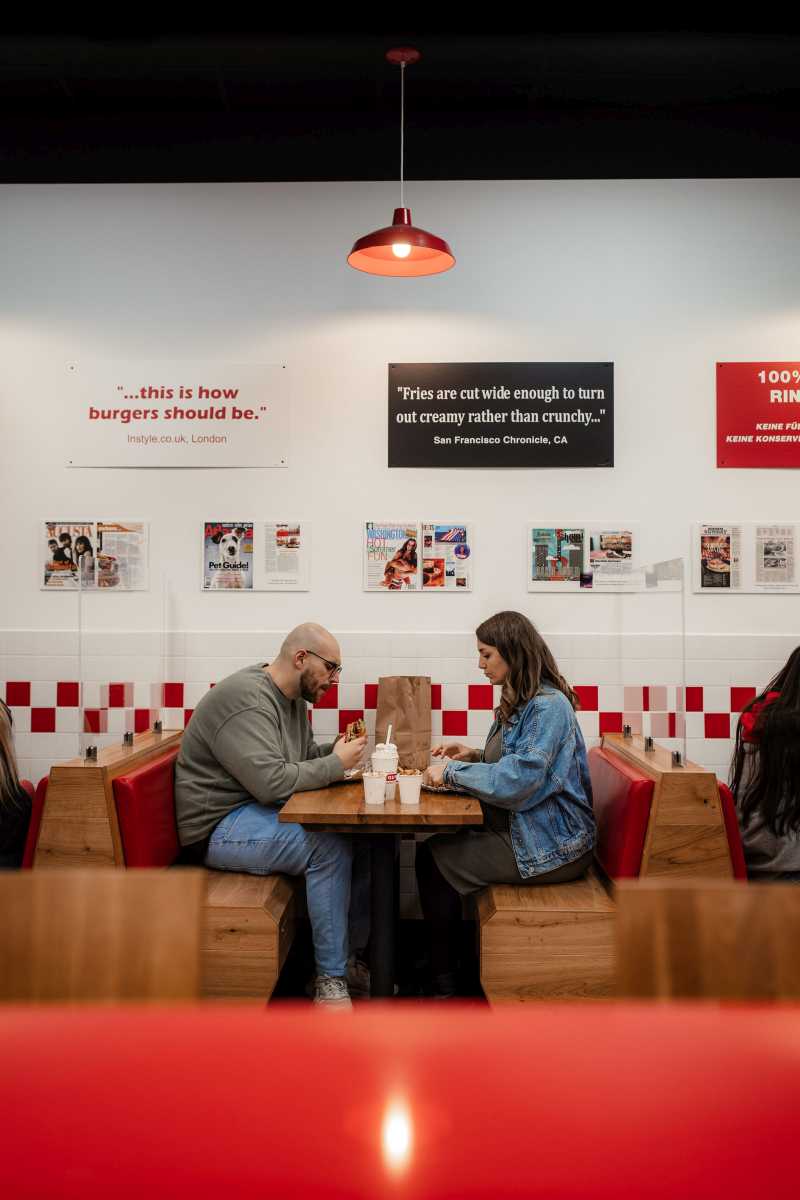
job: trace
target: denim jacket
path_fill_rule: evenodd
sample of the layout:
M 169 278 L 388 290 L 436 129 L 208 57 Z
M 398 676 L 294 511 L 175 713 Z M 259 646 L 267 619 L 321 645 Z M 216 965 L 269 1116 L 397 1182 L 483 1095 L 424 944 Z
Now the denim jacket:
M 514 713 L 510 723 L 502 726 L 502 756 L 496 764 L 448 762 L 443 773 L 443 782 L 454 789 L 470 793 L 485 802 L 510 811 L 511 842 L 519 870 L 524 878 L 550 871 L 578 859 L 595 846 L 596 825 L 592 807 L 592 795 L 585 744 L 573 710 L 565 695 L 550 685 L 543 685 L 535 697 Z M 491 731 L 497 729 L 497 717 Z

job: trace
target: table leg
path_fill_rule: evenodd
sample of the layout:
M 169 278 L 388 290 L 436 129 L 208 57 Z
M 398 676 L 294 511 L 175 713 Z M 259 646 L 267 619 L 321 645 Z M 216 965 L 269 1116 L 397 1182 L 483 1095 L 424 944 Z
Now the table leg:
M 393 834 L 379 834 L 371 837 L 371 915 L 370 948 L 371 992 L 372 998 L 385 998 L 394 996 L 395 972 L 395 907 L 398 837 Z

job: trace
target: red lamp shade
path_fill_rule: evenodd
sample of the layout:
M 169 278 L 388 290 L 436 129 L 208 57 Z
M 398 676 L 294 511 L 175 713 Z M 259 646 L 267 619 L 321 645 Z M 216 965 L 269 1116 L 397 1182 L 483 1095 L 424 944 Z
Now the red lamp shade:
M 348 264 L 355 269 L 368 273 L 385 276 L 408 277 L 429 275 L 443 272 L 453 267 L 455 259 L 446 241 L 411 224 L 411 213 L 409 208 L 396 208 L 392 225 L 375 231 L 356 241 L 348 257 Z

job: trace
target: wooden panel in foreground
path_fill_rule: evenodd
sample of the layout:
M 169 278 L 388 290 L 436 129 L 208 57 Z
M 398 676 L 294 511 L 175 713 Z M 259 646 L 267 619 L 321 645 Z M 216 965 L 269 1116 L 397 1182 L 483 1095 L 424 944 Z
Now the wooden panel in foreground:
M 175 1001 L 196 999 L 199 995 L 201 916 L 207 878 L 201 870 L 92 870 L 0 872 L 0 1000 L 15 1002 Z
M 620 996 L 667 999 L 800 1000 L 800 888 L 792 884 L 752 884 L 741 881 L 633 880 L 620 882 L 616 889 L 617 904 L 618 992 Z
M 496 885 L 477 894 L 480 945 L 481 984 L 489 1002 L 508 1000 L 604 998 L 613 994 L 614 964 L 614 905 L 593 868 L 583 879 L 570 883 L 520 887 Z
M 34 867 L 123 866 L 124 861 L 112 785 L 114 779 L 178 748 L 182 738 L 182 730 L 159 733 L 149 732 L 136 735 L 133 746 L 112 746 L 99 751 L 97 761 L 91 762 L 78 758 L 54 765 L 51 769 L 34 863 Z

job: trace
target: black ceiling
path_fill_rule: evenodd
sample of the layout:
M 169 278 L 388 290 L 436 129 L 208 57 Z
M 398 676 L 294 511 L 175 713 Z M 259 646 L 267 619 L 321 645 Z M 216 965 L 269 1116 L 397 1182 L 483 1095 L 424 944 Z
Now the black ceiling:
M 407 72 L 407 177 L 414 179 L 579 178 L 796 175 L 800 140 L 800 37 L 792 31 L 638 30 L 566 31 L 545 30 L 475 34 L 401 30 L 384 34 L 348 32 L 141 32 L 134 34 L 7 34 L 0 39 L 0 182 L 72 182 L 393 179 L 398 173 L 399 71 L 385 62 L 384 53 L 392 45 L 415 44 L 424 58 Z

